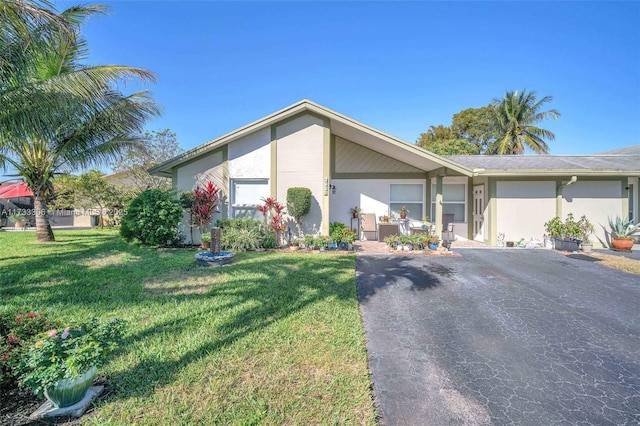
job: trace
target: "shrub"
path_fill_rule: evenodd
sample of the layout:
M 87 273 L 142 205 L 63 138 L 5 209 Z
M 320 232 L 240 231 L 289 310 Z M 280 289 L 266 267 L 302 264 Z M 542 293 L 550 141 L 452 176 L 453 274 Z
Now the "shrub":
M 146 245 L 165 245 L 169 241 L 176 241 L 178 237 L 178 227 L 182 219 L 183 211 L 180 200 L 174 198 L 174 193 L 170 191 L 164 191 L 157 189 L 149 189 L 144 191 L 132 200 L 128 207 L 127 212 L 122 219 L 120 234 L 128 241 L 136 239 Z
M 288 214 L 295 219 L 298 230 L 298 235 L 302 237 L 302 231 L 301 218 L 309 213 L 311 208 L 312 193 L 309 188 L 297 187 L 293 187 L 287 189 L 287 206 Z
M 229 219 L 221 219 L 217 220 L 216 225 L 221 228 L 221 248 L 225 250 L 239 251 L 254 250 L 261 247 L 265 232 L 262 223 L 258 220 L 247 218 L 233 218 Z
M 271 233 L 267 233 L 263 238 L 261 244 L 262 248 L 268 249 L 272 249 L 277 247 L 277 244 L 275 236 Z
M 339 222 L 336 221 L 329 224 L 329 234 L 332 235 L 336 232 L 348 231 L 349 227 L 343 223 Z
M 231 218 L 227 219 L 217 219 L 216 226 L 224 230 L 227 229 L 239 229 L 254 230 L 262 233 L 264 229 L 261 221 L 255 219 L 247 218 Z
M 35 340 L 35 336 L 58 325 L 58 324 L 48 319 L 41 313 L 21 313 L 17 314 L 8 312 L 0 315 L 0 387 L 16 386 L 18 374 L 16 370 L 20 359 L 27 349 Z

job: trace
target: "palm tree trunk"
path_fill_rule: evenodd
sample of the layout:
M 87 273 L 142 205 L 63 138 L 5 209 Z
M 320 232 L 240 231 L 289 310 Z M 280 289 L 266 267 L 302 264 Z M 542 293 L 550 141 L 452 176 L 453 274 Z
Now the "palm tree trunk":
M 36 236 L 38 242 L 51 242 L 55 241 L 54 235 L 49 221 L 49 217 L 46 200 L 41 196 L 35 196 L 34 199 L 35 216 L 36 228 Z

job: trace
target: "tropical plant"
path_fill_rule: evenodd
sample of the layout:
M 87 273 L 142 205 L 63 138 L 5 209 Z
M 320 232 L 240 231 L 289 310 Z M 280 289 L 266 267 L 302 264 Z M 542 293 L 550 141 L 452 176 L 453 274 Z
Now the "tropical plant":
M 42 335 L 25 353 L 20 362 L 18 369 L 21 373 L 20 382 L 24 385 L 31 388 L 36 395 L 41 395 L 45 389 L 56 384 L 60 379 L 78 377 L 86 372 L 90 367 L 103 365 L 111 351 L 117 347 L 119 342 L 123 338 L 125 324 L 123 320 L 113 319 L 107 322 L 100 322 L 94 319 L 88 322 L 67 326 L 61 333 L 58 329 L 53 329 Z
M 427 241 L 430 244 L 439 244 L 440 242 L 440 238 L 436 235 L 430 235 Z
M 53 178 L 56 173 L 103 163 L 115 158 L 128 147 L 138 144 L 143 126 L 147 119 L 158 114 L 158 106 L 145 91 L 125 95 L 119 89 L 121 80 L 136 78 L 147 82 L 156 79 L 148 70 L 117 65 L 101 66 L 88 66 L 81 63 L 88 57 L 87 45 L 80 33 L 80 27 L 88 16 L 106 12 L 104 6 L 74 6 L 61 13 L 40 6 L 40 2 L 25 0 L 3 0 L 0 6 L 0 150 L 0 167 L 11 167 L 24 178 L 34 195 L 36 234 L 38 242 L 55 241 L 49 220 L 48 203 L 54 195 Z
M 211 234 L 209 233 L 203 233 L 200 238 L 201 242 L 210 243 L 211 241 Z
M 164 245 L 169 241 L 175 242 L 178 238 L 178 227 L 182 220 L 183 212 L 180 201 L 176 199 L 173 192 L 156 189 L 150 189 L 143 192 L 133 199 L 129 205 L 126 213 L 122 219 L 120 230 L 120 235 L 128 241 L 135 239 L 139 240 L 142 244 L 159 246 Z
M 210 181 L 202 187 L 198 186 L 194 189 L 192 202 L 190 211 L 193 216 L 195 224 L 197 225 L 200 231 L 201 235 L 205 234 L 209 225 L 211 224 L 214 215 L 218 210 L 218 205 L 220 201 L 220 189 L 212 182 Z
M 295 219 L 299 237 L 303 237 L 301 218 L 309 213 L 311 208 L 312 193 L 309 188 L 297 187 L 292 187 L 287 189 L 287 210 L 289 215 Z
M 544 224 L 546 232 L 550 235 L 554 237 L 573 239 L 580 239 L 583 235 L 583 227 L 587 224 L 575 220 L 573 214 L 569 213 L 563 222 L 559 217 L 555 217 Z
M 536 124 L 548 119 L 559 119 L 560 113 L 554 109 L 546 111 L 541 110 L 545 103 L 552 102 L 553 96 L 546 96 L 538 100 L 535 91 L 528 91 L 524 89 L 521 94 L 517 91 L 506 92 L 505 97 L 501 99 L 496 99 L 492 102 L 493 107 L 490 111 L 490 118 L 497 139 L 490 146 L 487 152 L 491 154 L 509 155 L 514 154 L 524 154 L 526 147 L 539 154 L 548 153 L 549 149 L 545 139 L 552 141 L 556 138 L 551 131 L 537 127 Z
M 355 217 L 361 213 L 361 208 L 356 205 L 355 207 L 351 208 L 350 209 L 350 213 Z
M 409 211 L 406 207 L 407 206 L 403 205 L 400 210 L 400 212 L 399 210 L 400 215 L 406 215 L 410 212 Z
M 584 244 L 591 244 L 590 236 L 595 232 L 594 225 L 587 219 L 586 215 L 582 215 L 579 221 L 578 220 L 578 225 L 580 229 L 582 242 Z
M 273 249 L 277 247 L 277 243 L 276 238 L 273 233 L 268 233 L 262 237 L 262 242 L 261 240 L 260 246 L 265 249 Z
M 305 235 L 303 239 L 304 244 L 306 248 L 312 249 L 314 245 L 315 241 L 315 239 L 313 235 Z
M 615 221 L 608 217 L 608 221 L 610 229 L 610 233 L 612 237 L 617 238 L 629 238 L 640 229 L 640 224 L 633 225 L 631 221 L 627 218 L 621 218 L 620 216 L 616 216 Z
M 58 323 L 52 321 L 42 313 L 34 312 L 23 313 L 5 312 L 0 315 L 0 387 L 16 386 L 18 380 L 16 369 L 23 354 L 34 341 L 35 336 L 58 325 Z
M 222 248 L 238 252 L 240 251 L 255 250 L 261 247 L 266 248 L 274 248 L 276 244 L 272 244 L 270 240 L 265 235 L 266 241 L 266 247 L 265 244 L 265 239 L 262 238 L 260 232 L 254 229 L 242 229 L 228 228 L 222 230 L 221 239 Z
M 286 226 L 283 221 L 283 215 L 286 214 L 284 207 L 275 198 L 270 197 L 266 198 L 262 198 L 263 204 L 258 206 L 257 210 L 263 213 L 265 228 L 272 230 L 276 248 L 279 244 L 280 238 L 279 239 L 280 233 L 286 229 Z
M 562 221 L 559 217 L 555 217 L 544 224 L 547 234 L 553 237 L 561 237 L 564 233 L 564 225 Z

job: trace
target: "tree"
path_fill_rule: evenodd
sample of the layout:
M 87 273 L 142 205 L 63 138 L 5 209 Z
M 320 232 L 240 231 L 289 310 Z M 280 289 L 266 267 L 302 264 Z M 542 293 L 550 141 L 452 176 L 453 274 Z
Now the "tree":
M 309 213 L 311 208 L 312 193 L 309 188 L 297 187 L 292 187 L 287 189 L 287 206 L 288 214 L 295 219 L 298 231 L 298 235 L 301 239 L 303 236 L 301 218 Z
M 456 137 L 465 140 L 470 146 L 468 149 L 469 153 L 478 154 L 486 151 L 489 145 L 495 140 L 496 136 L 493 130 L 490 117 L 493 110 L 493 106 L 490 105 L 478 108 L 469 108 L 453 115 L 451 130 Z
M 80 62 L 87 57 L 87 45 L 80 35 L 80 26 L 89 15 L 106 12 L 103 6 L 74 6 L 59 14 L 28 0 L 0 0 L 0 166 L 13 168 L 25 179 L 34 195 L 37 241 L 42 242 L 55 240 L 49 221 L 48 204 L 55 195 L 53 183 L 54 174 L 103 163 L 116 157 L 127 147 L 139 143 L 143 125 L 147 119 L 158 114 L 159 110 L 146 91 L 126 95 L 119 91 L 118 85 L 121 80 L 135 78 L 145 81 L 154 81 L 154 75 L 146 70 L 117 65 L 103 66 L 87 66 Z
M 437 126 L 431 126 L 426 133 L 422 133 L 416 143 L 419 146 L 439 155 L 455 155 L 478 154 L 479 152 L 475 145 L 468 143 L 468 141 L 460 137 L 449 127 L 439 125 Z
M 526 147 L 539 154 L 548 153 L 549 149 L 545 139 L 552 141 L 556 138 L 551 131 L 540 128 L 534 125 L 550 118 L 555 119 L 559 118 L 560 114 L 557 110 L 553 109 L 546 111 L 541 111 L 542 107 L 553 99 L 550 95 L 538 100 L 535 91 L 528 92 L 524 89 L 521 94 L 517 91 L 507 92 L 503 99 L 496 99 L 492 102 L 494 107 L 490 116 L 492 126 L 497 135 L 496 140 L 488 149 L 488 153 L 504 155 L 511 154 L 524 154 Z
M 122 173 L 133 185 L 138 191 L 142 191 L 147 188 L 168 189 L 171 187 L 171 181 L 163 177 L 150 175 L 146 170 L 160 163 L 170 159 L 180 154 L 182 150 L 179 146 L 175 134 L 168 129 L 160 131 L 145 132 L 141 139 L 143 143 L 138 146 L 129 149 L 119 158 L 113 163 L 113 171 Z

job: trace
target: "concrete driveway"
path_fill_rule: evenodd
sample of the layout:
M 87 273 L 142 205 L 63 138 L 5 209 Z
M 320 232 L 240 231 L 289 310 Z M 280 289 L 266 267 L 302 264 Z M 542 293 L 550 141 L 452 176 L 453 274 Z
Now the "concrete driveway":
M 640 424 L 640 277 L 545 250 L 459 250 L 460 257 L 360 255 L 357 260 L 358 293 L 367 341 L 374 391 L 382 425 L 518 424 L 529 425 L 574 424 Z

